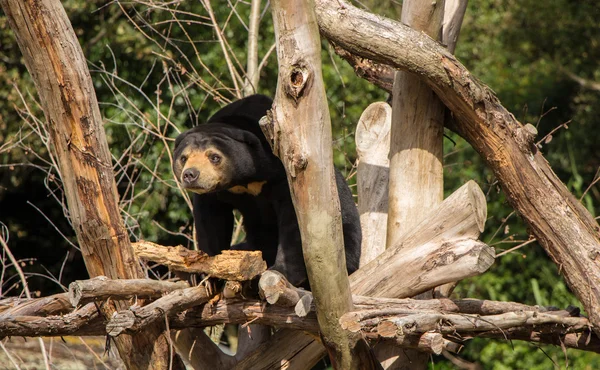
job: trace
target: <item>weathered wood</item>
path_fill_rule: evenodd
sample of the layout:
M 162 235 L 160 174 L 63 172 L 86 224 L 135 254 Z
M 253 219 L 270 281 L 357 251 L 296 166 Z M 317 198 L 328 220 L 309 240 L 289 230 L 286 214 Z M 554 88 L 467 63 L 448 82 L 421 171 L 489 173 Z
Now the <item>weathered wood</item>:
M 450 53 L 454 53 L 467 6 L 467 0 L 445 0 L 444 17 L 442 29 L 442 42 Z M 452 282 L 436 288 L 433 292 L 433 296 L 440 297 L 449 297 L 458 282 Z M 450 121 L 452 118 L 450 114 L 445 114 L 445 121 Z M 446 127 L 451 124 L 450 122 L 443 122 Z M 445 112 L 448 108 L 444 108 Z
M 321 350 L 323 347 L 319 340 L 315 340 L 315 336 L 299 331 L 292 331 L 288 329 L 282 329 L 275 333 L 271 340 L 263 344 L 250 355 L 239 362 L 233 369 L 238 370 L 253 370 L 258 369 L 255 364 L 259 363 L 274 364 L 273 369 L 300 370 L 306 370 L 310 364 L 316 363 L 322 356 Z M 297 352 L 296 347 L 307 349 L 307 353 L 311 353 L 313 358 L 305 358 L 307 362 L 292 360 Z M 276 353 L 271 350 L 271 343 L 281 343 L 281 350 L 286 353 Z
M 335 369 L 369 369 L 374 365 L 366 343 L 359 336 L 350 336 L 340 328 L 338 321 L 342 314 L 352 309 L 352 301 L 346 268 L 339 198 L 334 174 L 331 125 L 322 75 L 320 52 L 321 48 L 319 32 L 314 11 L 314 1 L 288 0 L 271 1 L 277 47 L 279 70 L 277 88 L 269 122 L 263 125 L 263 130 L 273 145 L 273 151 L 281 160 L 286 170 L 301 234 L 304 259 L 311 288 L 315 300 L 322 337 Z
M 351 276 L 352 287 L 366 296 L 375 295 L 389 297 L 411 297 L 445 283 L 479 275 L 487 270 L 494 262 L 494 249 L 479 241 L 468 239 L 461 239 L 440 243 L 427 243 L 409 251 L 392 249 L 393 253 L 385 253 L 371 264 L 364 267 L 364 271 L 355 278 Z M 390 280 L 390 274 L 401 273 L 394 284 L 385 284 L 385 287 L 380 287 L 386 280 Z
M 460 334 L 464 332 L 476 332 L 495 331 L 524 326 L 532 326 L 539 327 L 543 325 L 554 328 L 555 332 L 562 334 L 589 330 L 589 320 L 584 317 L 568 317 L 537 312 L 509 312 L 501 314 L 484 316 L 464 314 L 445 314 L 434 312 L 411 314 L 407 311 L 395 316 L 372 320 L 379 314 L 364 312 L 352 312 L 344 315 L 340 320 L 342 327 L 353 332 L 364 331 L 372 335 L 376 334 L 386 338 L 394 337 L 399 335 L 420 334 L 432 331 L 444 334 Z
M 109 279 L 104 276 L 100 276 L 87 280 L 74 281 L 70 284 L 68 295 L 71 306 L 76 307 L 94 301 L 103 301 L 108 299 L 115 300 L 126 300 L 134 297 L 145 298 L 156 298 L 173 291 L 190 287 L 188 283 L 181 281 L 175 282 L 144 279 L 137 279 L 121 280 Z
M 70 304 L 67 293 L 61 293 L 50 296 L 39 298 L 31 298 L 33 299 L 13 297 L 0 300 L 0 317 L 5 316 L 39 316 L 58 315 L 68 313 L 73 310 L 73 306 Z
M 476 79 L 443 47 L 428 37 L 400 23 L 372 15 L 341 0 L 316 0 L 318 22 L 323 36 L 352 53 L 420 75 L 452 111 L 457 119 L 455 130 L 475 148 L 493 171 L 512 206 L 523 217 L 540 243 L 559 267 L 568 285 L 584 305 L 595 328 L 600 328 L 600 258 L 600 228 L 595 220 L 552 171 L 546 160 L 532 143 L 521 140 L 523 127 L 501 104 L 491 90 Z
M 167 247 L 146 241 L 141 241 L 132 244 L 136 255 L 140 258 L 162 264 L 174 270 L 195 273 L 204 273 L 213 277 L 227 280 L 238 281 L 245 281 L 250 280 L 259 275 L 266 270 L 266 264 L 262 258 L 262 252 L 258 251 L 224 250 L 218 255 L 212 257 L 203 252 L 188 249 L 182 246 L 171 247 Z
M 387 344 L 401 350 L 404 349 L 413 349 L 420 352 L 431 353 L 438 355 L 445 349 L 446 343 L 443 337 L 440 333 L 425 333 L 421 335 L 401 335 L 396 337 L 394 341 L 382 341 L 381 343 Z M 396 366 L 393 362 L 389 365 Z M 410 359 L 414 362 L 414 357 Z
M 422 245 L 429 243 L 438 243 L 442 244 L 448 240 L 462 238 L 477 239 L 484 226 L 487 214 L 485 196 L 477 184 L 473 181 L 469 181 L 456 191 L 435 209 L 431 210 L 425 221 L 415 227 L 411 232 L 406 235 L 402 243 L 405 253 L 411 250 L 417 250 Z M 370 263 L 369 272 L 363 266 L 350 277 L 350 281 L 361 281 L 364 288 L 373 290 L 376 296 L 383 295 L 378 293 L 386 291 L 398 283 L 398 279 L 379 279 L 382 275 L 375 275 L 373 280 L 368 280 L 373 270 L 378 270 L 378 266 L 383 265 L 377 262 L 386 258 L 385 253 L 393 253 L 393 249 L 390 249 Z M 269 344 L 272 351 L 281 355 L 293 353 L 295 357 L 288 359 L 292 363 L 304 364 L 308 367 L 325 354 L 323 348 L 316 345 L 304 348 L 298 346 L 294 348 L 282 349 L 280 344 L 271 340 Z M 276 366 L 278 362 L 266 362 L 272 360 L 272 356 L 267 358 L 253 357 L 260 361 L 254 364 L 257 368 Z M 366 293 L 351 286 L 354 294 L 362 295 Z M 317 348 L 321 351 L 320 357 L 311 352 Z M 282 357 L 277 361 L 288 361 Z M 295 343 L 291 339 L 289 343 Z M 379 284 L 374 283 L 378 280 Z
M 357 171 L 358 210 L 360 215 L 362 236 L 360 267 L 373 260 L 385 250 L 388 200 L 390 131 L 392 115 L 392 109 L 388 103 L 382 102 L 376 102 L 368 106 L 362 114 L 357 125 L 355 137 L 356 149 L 359 160 Z
M 285 278 L 281 273 L 273 270 L 270 270 L 263 273 L 259 282 L 259 290 L 260 296 L 270 304 L 275 304 L 288 307 L 295 306 L 303 295 L 310 294 L 310 292 L 295 287 L 290 283 Z
M 120 213 L 111 157 L 106 140 L 101 117 L 87 63 L 73 29 L 59 0 L 1 0 L 0 4 L 14 33 L 28 70 L 36 86 L 45 116 L 46 126 L 69 210 L 69 217 L 78 240 L 87 270 L 91 276 L 105 275 L 111 278 L 143 278 L 143 273 L 133 253 Z M 164 369 L 171 365 L 175 369 L 183 368 L 182 361 L 170 351 L 167 337 L 160 328 L 150 326 L 137 336 L 122 336 L 115 343 L 121 357 L 128 369 Z M 108 317 L 119 307 L 119 303 L 102 305 L 104 314 Z
M 509 302 L 439 299 L 425 300 L 376 298 L 356 296 L 354 300 L 359 311 L 352 312 L 353 318 L 377 325 L 386 318 L 402 313 L 408 315 L 401 319 L 410 322 L 409 317 L 427 325 L 414 329 L 409 323 L 410 330 L 396 339 L 396 344 L 413 348 L 416 341 L 414 336 L 433 327 L 436 333 L 449 333 L 452 340 L 457 340 L 451 327 L 437 324 L 457 319 L 455 327 L 460 328 L 460 338 L 467 339 L 480 336 L 489 338 L 522 340 L 559 345 L 589 351 L 600 352 L 600 341 L 597 336 L 589 331 L 589 320 L 578 316 L 577 310 L 558 310 L 553 308 L 535 307 Z M 309 336 L 300 332 L 291 333 L 288 329 L 277 332 L 272 340 L 284 343 L 283 349 L 289 351 L 282 358 L 293 358 L 298 352 L 296 345 L 301 344 L 301 348 L 312 348 L 307 354 L 312 354 L 312 364 L 322 356 L 319 341 L 314 341 L 319 329 L 314 312 L 304 319 L 295 316 L 292 307 L 266 306 L 260 301 L 225 300 L 217 302 L 214 306 L 207 304 L 170 317 L 171 330 L 208 326 L 225 323 L 241 324 L 251 322 L 301 330 L 313 333 Z M 93 304 L 89 304 L 80 309 L 65 315 L 47 317 L 31 316 L 0 317 L 0 336 L 31 336 L 106 335 L 105 322 Z M 274 363 L 282 356 L 270 350 L 263 353 L 261 349 L 269 348 L 270 340 L 239 363 L 237 368 L 253 369 L 256 363 Z M 208 338 L 187 334 L 186 341 L 196 341 L 195 346 L 188 343 L 187 348 L 202 347 L 197 353 L 209 353 L 218 354 L 216 347 Z M 387 341 L 401 323 L 391 322 L 387 328 L 376 326 L 376 330 L 365 334 L 366 338 L 377 341 L 380 337 Z M 222 356 L 218 360 L 211 355 L 211 359 L 197 360 L 209 365 L 224 364 L 222 368 L 232 368 L 231 356 Z M 292 368 L 300 369 L 307 364 L 286 360 L 283 364 Z M 268 358 L 263 360 L 255 358 L 260 353 Z M 450 343 L 444 342 L 444 348 L 448 350 Z M 428 351 L 429 346 L 421 345 L 422 349 Z M 380 330 L 386 334 L 381 337 Z M 498 327 L 489 323 L 498 323 Z M 562 326 L 553 323 L 567 324 Z
M 175 291 L 145 306 L 141 307 L 132 306 L 129 310 L 119 311 L 112 316 L 106 327 L 108 334 L 113 337 L 118 336 L 123 333 L 134 333 L 153 323 L 161 320 L 165 320 L 176 313 L 201 304 L 206 302 L 212 297 L 206 286 L 203 285 Z
M 394 246 L 401 240 L 403 234 L 421 222 L 426 216 L 428 211 L 442 202 L 443 198 L 443 146 L 444 106 L 431 89 L 419 77 L 399 70 L 395 75 L 392 103 L 392 114 L 391 137 L 389 153 L 390 159 L 389 206 L 387 230 L 387 248 Z M 445 1 L 435 1 L 405 0 L 402 5 L 401 22 L 416 30 L 422 31 L 435 39 L 441 37 Z
M 464 262 L 471 267 L 471 276 L 479 274 L 487 269 L 493 262 L 494 256 L 493 249 L 476 240 L 483 228 L 487 212 L 485 197 L 475 182 L 469 181 L 428 214 L 425 220 L 404 235 L 402 242 L 380 255 L 377 259 L 362 267 L 350 277 L 353 292 L 363 295 L 372 295 L 392 297 L 403 297 L 422 292 L 423 284 L 427 277 L 437 280 L 438 285 L 455 280 L 443 280 L 457 278 L 459 274 L 463 274 Z M 402 271 L 402 278 L 401 282 L 388 278 L 395 271 Z M 448 265 L 446 271 L 442 273 L 437 265 L 431 261 Z M 430 273 L 435 266 L 436 273 Z M 390 279 L 395 283 L 390 284 Z
M 81 336 L 92 335 L 105 335 L 106 331 L 103 319 L 100 315 L 99 311 L 94 304 L 89 304 L 81 308 L 72 312 L 60 315 L 44 317 L 29 315 L 21 315 L 17 314 L 13 315 L 7 314 L 0 316 L 0 337 L 15 336 L 31 337 L 44 336 L 58 336 L 77 335 Z

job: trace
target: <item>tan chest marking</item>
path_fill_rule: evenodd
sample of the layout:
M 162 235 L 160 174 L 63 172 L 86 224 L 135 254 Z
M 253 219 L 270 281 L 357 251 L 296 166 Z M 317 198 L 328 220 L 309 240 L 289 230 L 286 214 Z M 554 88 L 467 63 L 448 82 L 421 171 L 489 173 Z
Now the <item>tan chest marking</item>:
M 228 189 L 229 192 L 237 194 L 243 194 L 245 193 L 250 194 L 256 196 L 260 194 L 262 190 L 262 188 L 266 182 L 267 181 L 264 181 L 260 182 L 254 182 L 250 183 L 246 186 L 235 186 L 231 188 Z

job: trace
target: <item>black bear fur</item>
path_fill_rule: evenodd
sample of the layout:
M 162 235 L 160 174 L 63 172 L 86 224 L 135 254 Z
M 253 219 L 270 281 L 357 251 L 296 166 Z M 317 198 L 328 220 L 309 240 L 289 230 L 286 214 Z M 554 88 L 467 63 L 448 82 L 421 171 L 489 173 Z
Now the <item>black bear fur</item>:
M 205 123 L 179 135 L 175 143 L 173 169 L 178 180 L 185 189 L 195 192 L 193 199 L 193 211 L 199 249 L 212 256 L 225 249 L 260 250 L 269 267 L 284 274 L 289 281 L 296 286 L 307 285 L 307 275 L 302 253 L 301 237 L 284 167 L 279 159 L 273 153 L 259 125 L 259 121 L 271 107 L 272 99 L 261 95 L 253 95 L 230 104 L 220 110 Z M 350 274 L 358 268 L 361 243 L 360 219 L 350 190 L 341 173 L 335 169 L 335 174 L 341 207 L 347 269 Z M 233 212 L 236 208 L 243 216 L 243 223 L 246 236 L 245 242 L 230 247 L 234 223 Z

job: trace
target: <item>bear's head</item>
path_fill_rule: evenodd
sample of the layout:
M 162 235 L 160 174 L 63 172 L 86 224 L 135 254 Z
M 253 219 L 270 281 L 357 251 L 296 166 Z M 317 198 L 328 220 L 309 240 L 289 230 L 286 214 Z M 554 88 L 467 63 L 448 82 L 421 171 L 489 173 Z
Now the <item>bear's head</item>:
M 255 95 L 230 104 L 215 114 L 209 121 L 179 135 L 175 141 L 173 168 L 174 173 L 183 188 L 201 194 L 225 190 L 239 192 L 258 193 L 265 182 L 282 173 L 281 163 L 273 154 L 260 128 L 258 121 L 271 106 L 271 99 L 260 95 Z

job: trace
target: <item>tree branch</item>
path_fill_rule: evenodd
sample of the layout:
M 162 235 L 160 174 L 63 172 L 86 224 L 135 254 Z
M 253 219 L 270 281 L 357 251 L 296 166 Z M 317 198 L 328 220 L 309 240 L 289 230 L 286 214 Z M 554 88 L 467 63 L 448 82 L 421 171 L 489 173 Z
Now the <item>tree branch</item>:
M 144 279 L 117 280 L 109 279 L 104 276 L 100 276 L 88 280 L 76 281 L 70 284 L 68 295 L 71 306 L 76 307 L 94 301 L 103 301 L 108 299 L 117 300 L 126 300 L 134 297 L 145 298 L 157 298 L 172 291 L 190 287 L 188 283 L 181 281 L 175 282 Z

